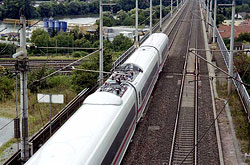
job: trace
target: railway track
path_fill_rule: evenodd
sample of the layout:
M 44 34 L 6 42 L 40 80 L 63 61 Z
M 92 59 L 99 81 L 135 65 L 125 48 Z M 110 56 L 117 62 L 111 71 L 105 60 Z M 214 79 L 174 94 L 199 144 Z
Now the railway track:
M 198 67 L 198 60 L 195 56 L 189 55 L 189 48 L 192 47 L 197 50 L 197 37 L 196 33 L 193 33 L 195 28 L 197 30 L 196 24 L 194 21 L 194 15 L 192 14 L 189 36 L 189 39 L 185 57 L 182 80 L 181 83 L 181 87 L 178 102 L 178 108 L 176 117 L 175 126 L 171 149 L 170 158 L 169 164 L 197 164 L 197 123 L 198 101 L 198 78 L 199 74 Z M 194 42 L 192 44 L 192 38 L 194 38 Z
M 176 18 L 165 32 L 169 36 L 170 42 L 170 52 L 168 58 L 151 97 L 147 110 L 147 112 L 138 126 L 132 142 L 129 147 L 122 164 L 209 164 L 219 164 L 216 136 L 214 127 L 212 128 L 202 142 L 194 147 L 197 141 L 206 130 L 213 118 L 210 88 L 207 68 L 207 64 L 203 61 L 201 61 L 194 56 L 187 53 L 190 48 L 196 49 L 204 49 L 204 42 L 202 32 L 198 1 L 194 0 L 189 0 L 184 10 L 178 14 Z M 180 108 L 187 110 L 179 113 L 179 118 L 183 118 L 186 120 L 178 121 L 179 125 L 176 129 L 176 137 L 173 144 L 173 139 L 178 108 L 178 103 Z M 201 51 L 196 52 L 204 57 L 205 53 Z M 187 62 L 186 67 L 187 69 L 183 71 L 186 60 Z M 186 98 L 179 98 L 180 93 Z M 171 148 L 174 148 L 171 157 Z M 186 103 L 182 106 L 182 101 Z M 191 23 L 194 25 L 191 29 Z M 192 101 L 188 100 L 192 97 Z M 181 85 L 183 88 L 181 92 Z M 181 125 L 185 127 L 178 127 Z
M 48 68 L 60 69 L 77 60 L 29 60 L 29 68 L 30 70 L 34 70 L 40 68 L 44 65 Z M 16 60 L 1 60 L 0 58 L 0 66 L 2 66 L 6 68 L 12 70 L 10 71 L 15 71 L 15 64 Z M 81 62 L 78 62 L 74 65 L 77 66 L 81 64 Z

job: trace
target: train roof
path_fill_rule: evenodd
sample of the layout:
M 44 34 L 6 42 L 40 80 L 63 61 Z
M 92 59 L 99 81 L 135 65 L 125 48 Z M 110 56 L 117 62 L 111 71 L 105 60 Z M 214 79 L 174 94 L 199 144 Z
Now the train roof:
M 145 42 L 142 42 L 144 43 L 140 46 L 143 47 L 148 46 L 152 46 L 158 49 L 159 50 L 162 44 L 162 41 L 167 40 L 168 40 L 168 38 L 166 34 L 162 33 L 154 33 L 150 36 L 149 37 Z
M 46 165 L 49 164 L 83 164 L 88 162 L 95 149 L 100 146 L 100 141 L 108 131 L 111 124 L 116 118 L 119 112 L 120 106 L 108 105 L 102 105 L 84 104 L 47 142 L 35 153 L 27 163 L 28 164 Z
M 120 97 L 112 93 L 103 91 L 102 92 L 98 91 L 99 92 L 96 92 L 92 94 L 86 98 L 83 104 L 102 105 L 114 105 L 118 106 L 122 104 L 123 101 L 122 100 Z
M 146 71 L 149 66 L 148 63 L 149 65 L 154 58 L 154 56 L 159 56 L 156 54 L 158 54 L 157 50 L 151 47 L 142 47 L 144 48 L 139 48 L 135 51 L 133 55 L 129 57 L 127 61 L 124 62 L 127 63 L 132 63 L 138 66 L 142 69 L 143 72 Z

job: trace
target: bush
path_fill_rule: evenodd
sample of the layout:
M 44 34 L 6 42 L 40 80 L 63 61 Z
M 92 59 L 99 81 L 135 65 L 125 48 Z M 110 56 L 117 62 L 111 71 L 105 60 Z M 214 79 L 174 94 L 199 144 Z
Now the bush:
M 0 101 L 4 101 L 6 99 L 12 98 L 12 92 L 13 92 L 15 88 L 14 89 L 15 84 L 13 79 L 6 76 L 0 76 Z
M 72 56 L 75 57 L 81 57 L 81 52 L 77 51 L 76 51 L 72 53 Z
M 34 83 L 33 84 L 28 86 L 28 87 L 32 93 L 37 93 L 39 89 L 44 89 L 48 88 L 48 84 L 47 79 L 43 80 L 39 82 L 33 83 L 33 82 L 42 78 L 53 72 L 53 69 L 47 69 L 45 64 L 41 68 L 33 71 L 28 74 L 28 84 Z
M 87 55 L 88 55 L 88 53 L 84 51 L 76 51 L 72 53 L 72 56 L 78 58 L 79 57 L 83 57 Z
M 87 72 L 75 70 L 72 73 L 71 80 L 72 86 L 71 86 L 74 91 L 78 93 L 84 89 L 85 88 L 90 88 L 94 86 L 97 82 L 98 77 L 98 73 Z M 98 70 L 98 56 L 90 56 L 88 60 L 88 61 L 83 62 L 78 68 L 93 70 Z
M 64 75 L 58 75 L 54 76 L 48 79 L 47 82 L 48 86 L 51 88 L 55 88 L 55 87 L 59 90 L 65 89 L 71 85 L 70 78 L 68 76 Z

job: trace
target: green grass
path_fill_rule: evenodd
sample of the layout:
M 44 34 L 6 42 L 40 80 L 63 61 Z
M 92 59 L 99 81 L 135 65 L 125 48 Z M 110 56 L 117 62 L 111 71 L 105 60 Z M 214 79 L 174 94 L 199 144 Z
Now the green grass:
M 49 121 L 49 104 L 38 103 L 37 100 L 37 94 L 33 94 L 29 92 L 28 94 L 28 98 L 29 124 L 29 136 L 33 135 L 35 133 L 43 126 Z M 64 108 L 66 104 L 70 102 L 76 95 L 76 93 L 70 89 L 70 86 L 68 89 L 52 88 L 53 89 L 39 91 L 39 93 L 44 93 L 49 94 L 47 93 L 56 94 L 63 94 L 64 96 L 64 104 L 52 104 L 52 116 L 55 116 L 58 112 Z M 16 117 L 16 109 L 15 96 L 14 98 L 4 101 L 0 102 L 0 116 L 3 117 L 7 118 L 12 119 Z M 20 105 L 18 105 L 18 111 L 20 114 Z
M 33 95 L 29 97 L 29 134 L 30 136 L 37 132 L 38 130 L 48 122 L 49 122 L 49 104 L 41 103 L 37 103 L 37 100 L 36 95 Z M 64 96 L 64 104 L 52 104 L 52 116 L 54 116 L 65 107 L 67 103 L 71 101 L 76 95 L 76 93 L 69 89 L 60 90 L 60 91 L 57 89 L 52 89 L 48 90 L 44 90 L 41 92 L 38 93 L 44 93 L 49 94 L 47 93 L 56 94 L 63 94 Z
M 232 117 L 233 119 L 236 135 L 241 147 L 241 152 L 244 153 L 248 153 L 250 152 L 248 149 L 250 144 L 249 143 L 249 127 L 250 129 L 249 125 L 248 120 L 239 97 L 237 91 L 235 90 L 234 89 L 229 103 Z M 228 99 L 227 92 L 227 84 L 223 85 L 219 85 L 217 82 L 217 91 L 219 95 L 219 97 L 226 99 Z
M 15 99 L 10 99 L 12 100 L 8 100 L 1 102 L 0 103 L 0 116 L 7 118 L 12 119 L 16 117 L 16 104 L 14 100 Z M 18 109 L 20 109 L 19 106 Z

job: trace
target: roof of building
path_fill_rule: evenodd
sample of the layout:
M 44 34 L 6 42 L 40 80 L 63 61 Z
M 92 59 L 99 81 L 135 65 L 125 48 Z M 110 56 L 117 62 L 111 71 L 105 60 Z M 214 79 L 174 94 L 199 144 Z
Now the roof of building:
M 250 32 L 250 19 L 249 19 L 247 20 L 246 20 L 242 22 L 237 26 L 235 26 L 234 31 L 234 37 L 238 37 L 240 33 Z M 220 24 L 218 29 L 223 39 L 224 38 L 229 38 L 231 35 L 231 26 L 221 25 Z

